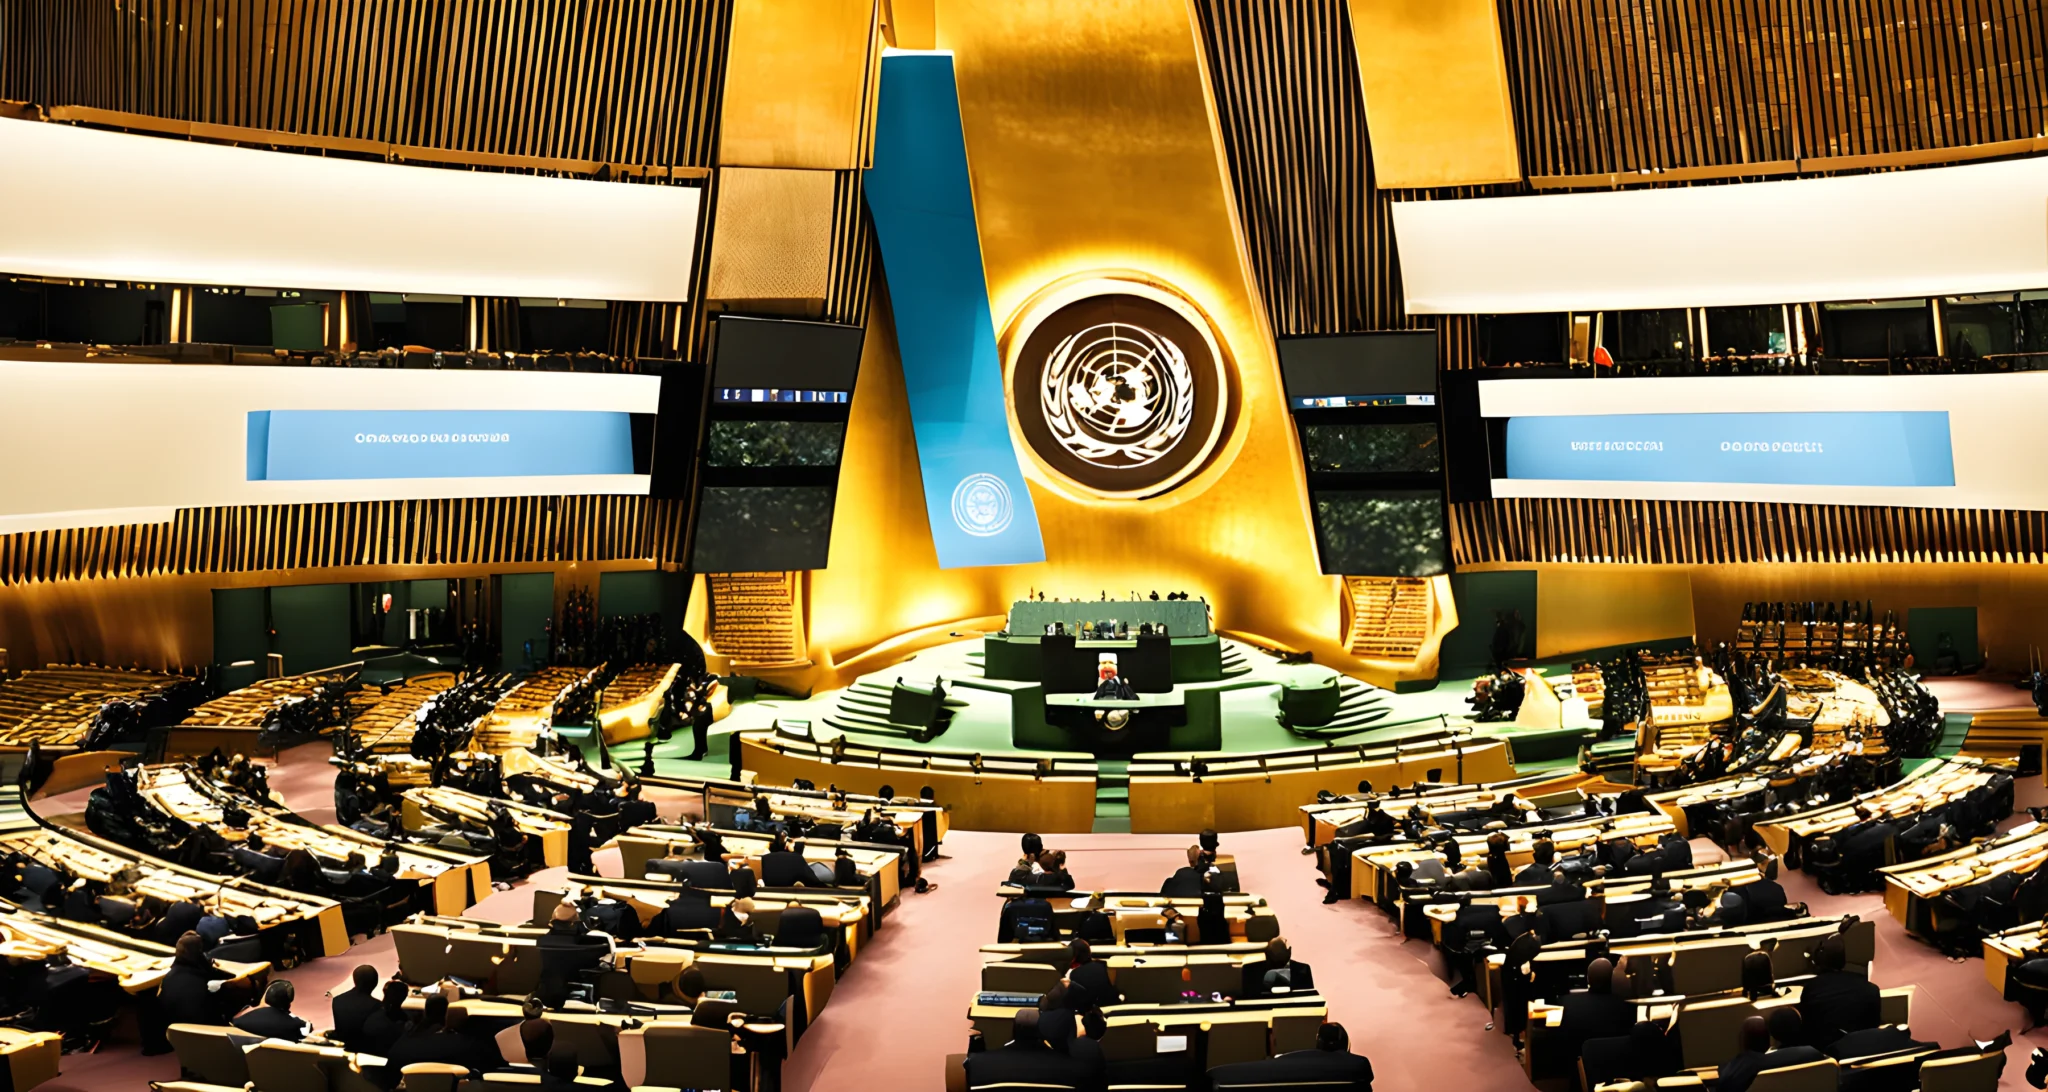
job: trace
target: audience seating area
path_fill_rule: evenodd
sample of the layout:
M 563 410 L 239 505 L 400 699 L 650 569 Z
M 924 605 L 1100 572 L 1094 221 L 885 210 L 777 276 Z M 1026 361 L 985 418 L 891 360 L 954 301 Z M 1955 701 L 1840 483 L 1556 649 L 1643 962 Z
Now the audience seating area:
M 198 682 L 186 676 L 145 671 L 80 665 L 69 665 L 30 670 L 0 681 L 0 748 L 74 749 L 86 746 L 113 706 L 127 710 L 126 724 L 108 727 L 143 726 L 152 715 L 176 716 L 181 699 L 186 706 L 197 696 Z

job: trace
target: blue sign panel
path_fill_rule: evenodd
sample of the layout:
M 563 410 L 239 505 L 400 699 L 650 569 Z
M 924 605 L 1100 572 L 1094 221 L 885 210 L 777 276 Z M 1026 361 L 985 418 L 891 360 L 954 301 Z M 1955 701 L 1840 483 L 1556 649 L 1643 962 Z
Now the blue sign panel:
M 1750 412 L 1510 417 L 1506 426 L 1506 478 L 1517 479 L 1843 486 L 1945 487 L 1956 484 L 1947 411 L 1843 411 L 1839 412 Z
M 273 410 L 248 413 L 247 479 L 253 481 L 451 478 L 631 474 L 635 473 L 630 412 L 559 410 Z
M 941 568 L 1040 562 L 1046 557 L 1034 509 L 1011 438 L 970 186 L 951 56 L 899 55 L 883 59 L 872 170 L 866 172 L 864 189 L 876 229 L 892 305 L 931 531 Z

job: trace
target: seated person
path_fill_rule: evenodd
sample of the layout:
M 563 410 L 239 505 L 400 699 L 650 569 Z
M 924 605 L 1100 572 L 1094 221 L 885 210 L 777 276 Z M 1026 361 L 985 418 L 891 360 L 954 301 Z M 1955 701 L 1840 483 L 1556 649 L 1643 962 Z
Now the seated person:
M 1078 939 L 1069 944 L 1070 964 L 1065 977 L 1070 1000 L 1076 1009 L 1084 1011 L 1118 1003 L 1123 999 L 1112 983 L 1106 963 L 1094 957 L 1091 945 L 1085 940 Z
M 230 856 L 236 867 L 240 868 L 244 875 L 260 883 L 276 883 L 283 869 L 283 858 L 266 853 L 261 835 L 253 832 L 248 835 L 244 844 L 230 850 Z
M 967 1082 L 969 1089 L 1016 1084 L 1054 1088 L 1079 1088 L 1084 1078 L 1083 1067 L 1067 1054 L 1056 1051 L 1047 1044 L 1040 1031 L 1040 1013 L 1034 1009 L 1018 1011 L 1014 1021 L 1011 1040 L 1001 1047 L 967 1055 L 965 1063 Z
M 689 930 L 706 930 L 716 928 L 720 918 L 720 911 L 712 905 L 708 895 L 686 879 L 677 894 L 669 902 L 655 926 L 659 935 L 671 935 Z
M 294 985 L 288 980 L 274 979 L 265 987 L 261 1004 L 234 1018 L 232 1026 L 254 1035 L 297 1043 L 311 1033 L 312 1029 L 309 1023 L 291 1014 L 291 1006 L 295 997 Z
M 1672 898 L 1672 890 L 1669 879 L 1659 874 L 1651 883 L 1647 900 L 1609 903 L 1607 920 L 1610 936 L 1620 938 L 1684 931 L 1686 919 L 1684 904 Z
M 378 1056 L 388 1056 L 390 1049 L 409 1028 L 410 1022 L 404 1008 L 410 992 L 405 982 L 394 980 L 385 983 L 380 993 L 380 1008 L 366 1019 L 358 1040 L 347 1042 L 349 1049 Z
M 378 997 L 379 973 L 373 965 L 364 964 L 356 966 L 352 974 L 352 988 L 334 996 L 331 1006 L 333 1028 L 328 1036 L 354 1049 L 363 1036 L 365 1027 L 371 1016 L 382 1007 Z
M 466 1011 L 450 1007 L 447 994 L 437 993 L 426 997 L 418 1022 L 395 1042 L 385 1055 L 389 1072 L 398 1073 L 407 1065 L 426 1062 L 463 1066 L 473 1074 L 481 1074 L 503 1066 L 503 1058 L 488 1041 L 465 1033 Z
M 1714 1092 L 1747 1092 L 1758 1074 L 1767 1070 L 1787 1068 L 1827 1059 L 1820 1051 L 1809 1045 L 1784 1045 L 1798 1042 L 1802 1035 L 1799 1014 L 1789 1006 L 1773 1009 L 1769 1018 L 1750 1016 L 1742 1023 L 1740 1037 L 1742 1051 L 1718 1068 Z M 1769 1049 L 1773 1038 L 1781 1044 L 1777 1050 Z
M 1549 884 L 1556 859 L 1555 845 L 1550 838 L 1538 838 L 1533 846 L 1531 863 L 1520 870 L 1512 878 L 1513 886 L 1533 886 Z
M 1162 884 L 1159 894 L 1171 897 L 1198 898 L 1208 890 L 1207 878 L 1210 865 L 1205 861 L 1204 852 L 1199 845 L 1190 845 L 1187 850 L 1187 866 L 1179 869 Z
M 236 998 L 247 996 L 228 989 L 229 972 L 216 966 L 207 954 L 204 940 L 195 932 L 188 932 L 177 938 L 172 965 L 159 986 L 158 998 L 166 1022 L 170 1024 L 186 1023 L 208 1025 L 224 1025 L 228 1023 L 227 1014 L 241 1006 Z
M 1815 976 L 1803 987 L 1799 1006 L 1806 1036 L 1803 1042 L 1824 1050 L 1847 1033 L 1878 1027 L 1881 1020 L 1880 989 L 1863 974 L 1846 970 L 1846 942 L 1841 934 L 1824 939 L 1814 955 Z
M 1293 960 L 1290 947 L 1284 937 L 1276 937 L 1269 941 L 1263 959 L 1247 961 L 1243 968 L 1242 997 L 1270 996 L 1278 992 L 1313 992 L 1315 987 L 1311 965 Z
M 804 855 L 805 844 L 800 840 L 792 844 L 779 834 L 773 838 L 769 851 L 761 856 L 761 883 L 771 888 L 804 887 L 831 887 L 833 878 L 832 870 L 826 866 L 809 862 Z
M 1561 1019 L 1557 1025 L 1566 1057 L 1576 1061 L 1588 1040 L 1626 1036 L 1637 1023 L 1637 1008 L 1633 1003 L 1613 993 L 1614 964 L 1603 958 L 1591 961 L 1586 970 L 1587 988 L 1566 994 L 1560 999 Z
M 1313 1083 L 1319 1088 L 1345 1087 L 1357 1092 L 1372 1092 L 1373 1070 L 1369 1060 L 1350 1051 L 1348 1034 L 1342 1023 L 1331 1022 L 1320 1025 L 1314 1048 L 1289 1052 L 1270 1058 L 1219 1066 L 1209 1072 L 1211 1080 L 1216 1088 L 1247 1086 L 1274 1087 Z
M 547 932 L 537 940 L 541 965 L 541 982 L 543 995 L 565 993 L 570 980 L 584 971 L 595 969 L 610 955 L 612 946 L 609 938 L 586 929 L 574 903 L 565 898 L 554 909 Z
M 1100 682 L 1093 697 L 1100 700 L 1120 700 L 1129 701 L 1137 699 L 1137 695 L 1132 685 L 1119 674 L 1108 668 L 1104 668 Z
M 1443 841 L 1441 845 L 1446 876 L 1441 885 L 1446 889 L 1454 891 L 1490 891 L 1494 885 L 1493 873 L 1488 869 L 1478 865 L 1466 866 L 1462 857 L 1462 850 L 1454 839 Z

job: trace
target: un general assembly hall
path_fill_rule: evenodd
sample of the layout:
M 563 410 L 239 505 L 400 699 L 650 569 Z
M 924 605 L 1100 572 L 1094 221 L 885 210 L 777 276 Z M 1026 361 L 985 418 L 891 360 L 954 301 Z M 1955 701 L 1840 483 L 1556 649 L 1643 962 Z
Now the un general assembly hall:
M 2048 1084 L 2048 0 L 0 0 L 0 1092 L 1993 1092 Z

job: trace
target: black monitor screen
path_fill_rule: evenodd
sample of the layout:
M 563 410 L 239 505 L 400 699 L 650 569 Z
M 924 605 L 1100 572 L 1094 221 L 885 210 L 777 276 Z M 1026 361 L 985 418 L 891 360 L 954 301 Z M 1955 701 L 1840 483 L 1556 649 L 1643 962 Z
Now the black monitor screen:
M 844 392 L 853 390 L 865 332 L 861 327 L 817 322 L 722 316 L 717 320 L 713 361 L 713 388 L 769 391 Z
M 1449 570 L 1442 492 L 1431 490 L 1317 490 L 1312 496 L 1322 572 L 1333 575 L 1432 576 Z
M 822 569 L 827 565 L 835 493 L 831 486 L 771 487 L 707 487 L 702 491 L 692 561 L 694 571 L 711 573 L 792 571 Z
M 1291 407 L 1391 404 L 1434 405 L 1437 363 L 1436 331 L 1426 330 L 1280 339 L 1278 349 L 1284 385 Z

